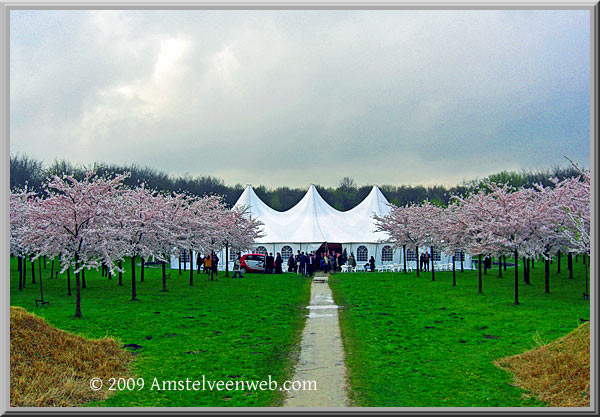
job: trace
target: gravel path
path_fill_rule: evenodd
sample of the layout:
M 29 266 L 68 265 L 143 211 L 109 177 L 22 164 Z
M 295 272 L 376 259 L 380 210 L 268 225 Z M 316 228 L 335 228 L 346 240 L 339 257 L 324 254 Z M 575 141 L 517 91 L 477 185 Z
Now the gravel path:
M 300 356 L 292 381 L 316 381 L 317 390 L 309 390 L 289 391 L 284 407 L 349 407 L 346 389 L 346 369 L 344 359 L 344 354 L 340 332 L 337 307 L 333 300 L 331 291 L 325 277 L 316 276 L 311 285 L 311 297 L 310 304 L 307 308 L 309 313 L 302 336 Z M 323 278 L 326 282 L 314 282 Z

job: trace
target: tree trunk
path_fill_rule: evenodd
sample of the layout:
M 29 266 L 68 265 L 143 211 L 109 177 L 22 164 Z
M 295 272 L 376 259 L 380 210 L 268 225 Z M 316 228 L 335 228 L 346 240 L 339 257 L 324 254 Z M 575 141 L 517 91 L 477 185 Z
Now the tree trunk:
M 465 272 L 464 271 L 464 252 L 462 251 L 460 251 L 460 265 L 461 273 Z
M 22 262 L 23 276 L 22 284 L 24 289 L 26 286 L 26 282 L 27 264 L 27 258 L 26 254 L 23 258 Z
M 78 271 L 76 274 L 76 308 L 75 316 L 76 318 L 80 318 L 82 317 L 81 308 L 81 291 L 80 274 Z M 79 254 L 75 253 L 75 270 L 77 270 L 79 266 L 78 263 L 78 255 Z
M 34 284 L 36 283 L 35 270 L 35 261 L 31 261 L 31 270 L 32 280 L 32 284 Z
M 42 307 L 43 307 L 44 303 L 43 292 L 42 275 L 40 274 L 39 278 L 40 288 L 40 299 Z
M 482 256 L 480 253 L 478 256 L 478 293 L 482 294 Z
M 53 279 L 54 271 L 54 259 L 52 259 L 51 264 L 51 270 L 50 279 Z
M 119 273 L 119 286 L 123 286 L 122 273 L 122 262 L 120 259 L 118 262 L 118 266 L 120 270 Z
M 529 274 L 529 273 L 531 269 L 535 269 L 535 261 L 534 263 L 532 259 L 531 266 L 528 265 L 528 276 Z
M 453 286 L 456 286 L 456 279 L 455 262 L 455 256 L 452 257 L 453 261 L 452 263 L 453 281 Z
M 167 287 L 166 276 L 166 262 L 161 262 L 162 272 L 162 292 L 166 292 L 168 291 Z
M 193 275 L 194 271 L 193 264 L 193 252 L 190 248 L 189 252 L 190 258 L 190 280 L 189 285 L 192 286 L 193 286 Z
M 82 288 L 86 288 L 85 271 L 85 269 L 82 269 L 81 272 L 81 278 Z
M 407 267 L 406 250 L 406 245 L 403 245 L 403 254 L 404 272 L 406 275 L 407 271 Z
M 22 257 L 18 257 L 18 264 L 19 278 L 18 287 L 19 291 L 22 291 L 23 289 L 23 274 L 22 261 Z
M 434 251 L 434 250 L 433 246 L 430 247 L 431 251 L 431 267 L 432 281 L 435 281 L 434 261 L 434 255 L 433 257 Z
M 142 255 L 141 260 L 141 268 L 140 281 L 143 282 L 144 282 L 144 277 L 145 261 Z
M 498 260 L 498 278 L 501 278 L 502 276 L 502 255 L 499 255 Z
M 137 301 L 136 287 L 135 270 L 135 256 L 131 256 L 131 270 L 132 290 L 132 296 L 131 301 Z
M 515 290 L 515 305 L 519 305 L 518 294 L 518 254 L 517 250 L 514 251 L 515 263 L 515 273 L 514 278 L 515 276 L 515 282 L 514 286 Z
M 575 254 L 575 262 L 578 262 L 578 254 Z
M 523 277 L 524 275 L 524 280 L 525 284 L 530 284 L 529 277 L 529 266 L 525 257 L 522 257 L 523 264 L 524 270 Z
M 225 276 L 228 277 L 229 277 L 229 271 L 228 267 L 229 259 L 229 247 L 227 243 L 225 246 L 225 252 L 226 250 L 225 257 Z
M 182 265 L 181 258 L 181 254 L 180 252 L 178 259 L 178 265 L 179 267 L 178 270 L 180 276 L 182 273 Z
M 557 274 L 560 274 L 561 270 L 560 271 L 561 263 L 561 252 L 562 251 L 558 250 L 557 255 Z
M 550 263 L 549 259 L 546 258 L 545 261 L 545 293 L 550 293 L 549 281 L 550 269 Z
M 38 276 L 41 280 L 42 270 L 42 257 L 38 258 Z
M 46 269 L 46 265 L 47 267 L 46 262 L 47 264 L 46 256 L 43 256 L 43 269 Z
M 416 246 L 416 276 L 419 277 L 420 268 L 419 255 L 418 246 Z
M 573 277 L 573 257 L 571 252 L 569 252 L 567 258 L 569 274 L 569 279 L 572 279 Z
M 507 270 L 506 259 L 506 255 L 503 255 L 503 266 L 505 272 Z
M 72 295 L 71 290 L 70 270 L 70 265 L 67 270 L 67 283 L 68 295 L 70 296 Z

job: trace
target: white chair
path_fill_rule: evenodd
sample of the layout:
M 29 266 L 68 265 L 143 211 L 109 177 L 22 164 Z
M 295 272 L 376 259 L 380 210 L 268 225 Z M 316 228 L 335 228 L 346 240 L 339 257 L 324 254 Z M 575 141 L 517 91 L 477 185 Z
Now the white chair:
M 341 266 L 341 272 L 349 272 L 350 268 L 350 266 L 346 264 L 345 264 Z

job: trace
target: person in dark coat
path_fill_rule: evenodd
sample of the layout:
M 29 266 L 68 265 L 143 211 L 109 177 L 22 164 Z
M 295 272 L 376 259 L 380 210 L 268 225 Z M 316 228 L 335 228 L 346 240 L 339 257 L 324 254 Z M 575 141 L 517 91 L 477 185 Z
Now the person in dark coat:
M 425 268 L 424 269 L 425 271 L 429 271 L 430 270 L 429 263 L 431 256 L 427 250 L 426 251 L 424 255 L 424 264 Z
M 306 262 L 307 260 L 305 255 L 304 252 L 302 252 L 299 257 L 299 263 L 298 261 L 299 267 L 299 272 L 303 275 L 301 276 L 306 276 Z
M 198 253 L 196 258 L 197 274 L 200 274 L 203 266 L 204 261 L 204 257 L 199 253 Z
M 373 256 L 371 256 L 369 261 L 370 267 L 371 272 L 374 272 L 375 270 L 375 260 Z
M 295 259 L 293 255 L 289 255 L 291 256 L 288 259 L 287 265 L 288 267 L 288 272 L 294 272 L 295 268 Z
M 277 253 L 275 260 L 275 273 L 278 274 L 282 274 L 282 268 L 283 260 L 280 253 Z
M 212 258 L 211 263 L 211 267 L 215 276 L 218 275 L 218 267 L 219 259 L 216 254 L 212 253 L 214 254 L 210 257 Z
M 315 264 L 315 258 L 314 254 L 311 253 L 308 258 L 307 261 L 307 270 L 308 276 L 312 278 L 314 272 Z

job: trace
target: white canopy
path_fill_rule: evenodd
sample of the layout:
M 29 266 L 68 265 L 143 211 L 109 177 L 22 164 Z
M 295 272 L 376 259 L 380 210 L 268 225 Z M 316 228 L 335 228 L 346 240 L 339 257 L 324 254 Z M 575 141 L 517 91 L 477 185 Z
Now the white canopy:
M 273 209 L 263 202 L 256 194 L 251 186 L 247 186 L 234 206 L 249 207 L 248 212 L 263 223 L 263 237 L 257 240 L 257 243 L 315 243 L 319 242 L 352 243 L 360 242 L 367 243 L 376 243 L 387 238 L 383 232 L 375 232 L 373 214 L 384 215 L 390 212 L 388 201 L 377 186 L 373 186 L 372 190 L 362 202 L 352 209 L 347 211 L 339 211 L 329 205 L 320 195 L 315 186 L 311 185 L 304 197 L 293 207 L 286 211 L 281 212 Z

